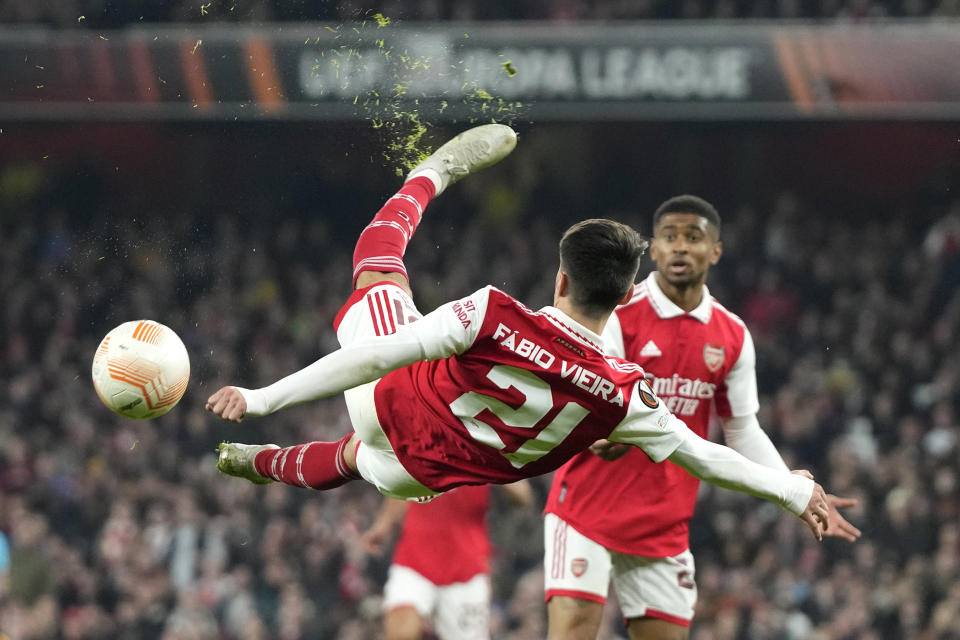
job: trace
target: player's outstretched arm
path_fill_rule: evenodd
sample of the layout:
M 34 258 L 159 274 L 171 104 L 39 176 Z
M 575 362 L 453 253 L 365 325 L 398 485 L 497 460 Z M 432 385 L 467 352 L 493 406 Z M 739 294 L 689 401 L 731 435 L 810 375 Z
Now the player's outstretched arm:
M 377 379 L 394 370 L 426 358 L 416 332 L 407 330 L 384 336 L 380 336 L 336 350 L 304 368 L 266 387 L 252 390 L 234 386 L 223 387 L 208 398 L 205 408 L 225 420 L 239 422 L 247 415 L 260 416 L 309 401 L 330 396 Z
M 785 470 L 789 469 L 767 434 L 760 425 L 754 413 L 746 416 L 722 419 L 721 423 L 723 428 L 725 444 L 752 461 L 769 467 Z M 857 500 L 826 494 L 830 525 L 824 533 L 825 536 L 839 537 L 852 542 L 861 536 L 861 532 L 841 515 L 837 509 L 856 506 Z
M 327 355 L 308 366 L 266 387 L 251 390 L 240 387 L 224 387 L 212 395 L 206 403 L 206 409 L 226 420 L 240 422 L 244 416 L 261 416 L 308 401 L 331 396 L 382 377 L 390 372 L 418 361 L 439 359 L 464 352 L 476 338 L 486 307 L 490 287 L 486 287 L 463 299 L 442 305 L 416 322 L 404 326 L 392 334 L 373 337 L 344 347 Z
M 789 473 L 785 471 L 764 466 L 751 461 L 729 448 L 703 439 L 687 429 L 679 447 L 667 458 L 696 477 L 721 487 L 738 491 L 776 502 L 802 519 L 810 528 L 817 540 L 821 540 L 824 531 L 829 527 L 829 517 L 826 496 L 819 484 L 813 482 L 812 475 L 805 471 Z

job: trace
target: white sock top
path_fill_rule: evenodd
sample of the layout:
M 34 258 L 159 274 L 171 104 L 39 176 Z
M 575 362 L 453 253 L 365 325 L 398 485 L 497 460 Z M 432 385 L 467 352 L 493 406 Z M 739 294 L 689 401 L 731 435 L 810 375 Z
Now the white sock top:
M 425 167 L 423 168 L 418 168 L 409 174 L 405 181 L 407 182 L 415 177 L 427 177 L 432 181 L 435 187 L 435 195 L 439 195 L 443 190 L 442 178 L 438 172 L 431 168 Z

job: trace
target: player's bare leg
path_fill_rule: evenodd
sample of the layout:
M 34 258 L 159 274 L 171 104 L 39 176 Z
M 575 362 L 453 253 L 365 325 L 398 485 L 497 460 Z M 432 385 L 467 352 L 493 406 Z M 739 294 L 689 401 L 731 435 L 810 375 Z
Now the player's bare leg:
M 690 628 L 660 619 L 646 617 L 648 618 L 635 618 L 628 621 L 628 631 L 630 640 L 687 640 Z
M 386 640 L 420 640 L 423 636 L 424 621 L 417 610 L 411 606 L 401 606 L 390 610 L 384 616 L 384 636 Z
M 448 141 L 414 168 L 409 174 L 403 187 L 391 197 L 361 234 L 354 251 L 354 288 L 361 289 L 385 280 L 394 282 L 412 296 L 407 273 L 402 258 L 429 202 L 452 184 L 470 174 L 492 165 L 506 157 L 516 146 L 516 134 L 509 126 L 498 124 L 486 124 L 467 130 Z
M 547 604 L 548 616 L 548 640 L 595 640 L 600 629 L 603 615 L 603 604 L 594 601 L 563 596 L 552 596 Z

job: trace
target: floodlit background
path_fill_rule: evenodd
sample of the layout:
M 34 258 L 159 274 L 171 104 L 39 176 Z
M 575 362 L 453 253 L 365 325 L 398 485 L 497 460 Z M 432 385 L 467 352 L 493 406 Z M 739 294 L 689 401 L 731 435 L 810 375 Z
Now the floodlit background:
M 495 119 L 515 126 L 521 142 L 508 160 L 453 187 L 430 207 L 406 257 L 422 310 L 492 282 L 535 308 L 550 302 L 559 233 L 580 218 L 606 216 L 632 223 L 647 235 L 655 206 L 675 194 L 694 193 L 714 202 L 723 217 L 724 256 L 708 281 L 713 295 L 747 322 L 756 343 L 762 423 L 792 468 L 809 468 L 831 493 L 860 499 L 845 515 L 865 533 L 861 541 L 812 543 L 803 526 L 771 504 L 704 487 L 691 533 L 700 599 L 691 639 L 943 640 L 960 637 L 960 495 L 958 458 L 960 349 L 960 4 L 952 0 L 726 0 L 358 2 L 0 0 L 0 636 L 12 640 L 126 638 L 312 639 L 376 637 L 387 557 L 365 557 L 355 542 L 379 508 L 379 494 L 361 482 L 324 495 L 282 486 L 259 488 L 216 474 L 214 448 L 221 439 L 285 444 L 341 437 L 350 427 L 339 397 L 231 427 L 202 412 L 204 399 L 224 383 L 262 386 L 336 347 L 331 321 L 349 292 L 353 241 L 414 160 L 463 128 Z M 120 419 L 101 406 L 88 379 L 93 350 L 110 327 L 144 316 L 174 327 L 190 350 L 194 372 L 183 402 L 166 417 L 143 423 Z M 544 636 L 540 510 L 519 513 L 494 502 L 494 638 L 524 640 Z M 626 637 L 614 606 L 601 637 Z M 550 478 L 535 482 L 541 507 Z

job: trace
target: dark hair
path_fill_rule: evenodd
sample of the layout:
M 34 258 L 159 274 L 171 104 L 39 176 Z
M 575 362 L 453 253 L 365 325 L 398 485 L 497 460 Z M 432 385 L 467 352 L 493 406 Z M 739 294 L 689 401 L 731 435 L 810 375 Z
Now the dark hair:
M 634 283 L 641 259 L 648 245 L 647 241 L 630 226 L 608 219 L 587 219 L 573 225 L 564 234 L 560 241 L 560 267 L 568 276 L 572 302 L 587 315 L 596 316 L 612 311 Z
M 694 214 L 703 217 L 719 231 L 721 226 L 721 219 L 714 206 L 700 197 L 692 195 L 680 195 L 669 199 L 660 205 L 653 214 L 653 225 L 654 229 L 662 216 L 672 213 L 685 213 Z

